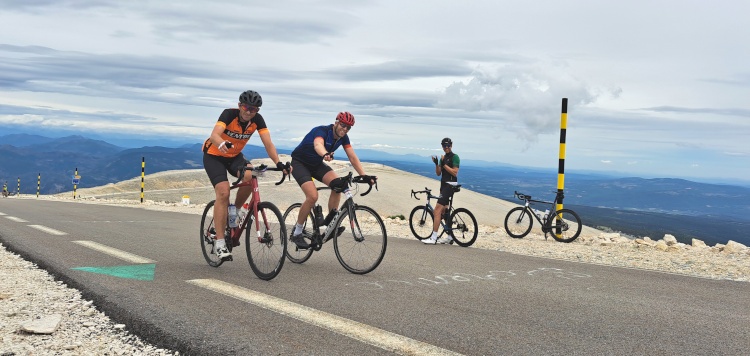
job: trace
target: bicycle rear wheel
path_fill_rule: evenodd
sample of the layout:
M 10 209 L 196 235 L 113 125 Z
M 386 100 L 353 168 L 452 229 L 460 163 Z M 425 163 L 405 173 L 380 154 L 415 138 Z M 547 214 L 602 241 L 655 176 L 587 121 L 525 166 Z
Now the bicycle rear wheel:
M 211 267 L 219 267 L 224 261 L 217 256 L 215 252 L 215 229 L 213 217 L 213 208 L 216 201 L 210 201 L 206 206 L 203 213 L 200 228 L 200 238 L 203 254 L 206 261 Z
M 553 238 L 557 241 L 567 243 L 574 241 L 580 234 L 582 229 L 582 226 L 580 218 L 577 213 L 569 209 L 561 209 L 556 211 L 554 215 L 550 215 L 548 223 L 550 228 L 550 232 Z
M 303 249 L 299 249 L 294 242 L 289 241 L 287 249 L 287 257 L 291 262 L 300 264 L 308 260 L 313 252 L 313 248 Z M 287 229 L 287 236 L 290 240 L 298 217 L 301 203 L 295 203 L 288 208 L 283 215 L 283 220 Z M 311 211 L 304 223 L 303 230 L 303 235 L 306 241 L 309 245 L 312 242 L 311 237 L 314 232 L 314 219 Z
M 357 204 L 353 210 L 354 216 L 350 216 L 349 212 L 345 210 L 336 223 L 336 228 L 343 226 L 347 228 L 341 235 L 334 237 L 334 249 L 338 260 L 345 269 L 354 274 L 366 274 L 375 269 L 381 262 L 385 254 L 387 243 L 387 236 L 385 226 L 379 215 L 371 208 Z
M 409 225 L 412 233 L 418 240 L 422 240 L 426 239 L 430 237 L 433 231 L 433 217 L 432 213 L 425 208 L 425 206 L 417 206 L 411 211 L 409 219 Z
M 505 218 L 504 225 L 508 235 L 514 238 L 523 238 L 529 233 L 533 225 L 533 219 L 530 213 L 523 207 L 515 207 L 509 211 Z
M 457 208 L 451 215 L 451 233 L 454 241 L 460 246 L 465 247 L 469 247 L 476 241 L 478 234 L 478 224 L 473 214 L 468 209 L 462 208 Z
M 287 247 L 287 238 L 283 218 L 278 208 L 273 204 L 269 202 L 262 202 L 258 204 L 258 216 L 259 222 L 257 231 L 254 219 L 248 223 L 246 229 L 246 237 L 245 241 L 246 251 L 249 263 L 256 276 L 264 280 L 270 280 L 277 276 L 280 272 L 283 266 L 286 255 Z

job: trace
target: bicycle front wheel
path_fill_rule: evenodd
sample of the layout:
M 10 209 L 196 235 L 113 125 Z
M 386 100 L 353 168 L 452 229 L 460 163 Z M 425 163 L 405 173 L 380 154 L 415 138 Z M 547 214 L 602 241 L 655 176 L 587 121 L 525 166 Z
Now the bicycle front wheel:
M 246 228 L 246 237 L 245 241 L 246 251 L 249 263 L 252 269 L 258 278 L 265 280 L 271 280 L 279 274 L 283 266 L 287 250 L 287 241 L 286 230 L 282 216 L 278 208 L 273 204 L 269 202 L 262 202 L 258 204 L 258 225 L 254 220 L 249 222 Z
M 548 221 L 550 229 L 550 233 L 555 240 L 559 242 L 569 243 L 575 240 L 580 235 L 582 228 L 581 220 L 577 213 L 569 209 L 560 209 L 548 218 L 552 220 Z
M 306 262 L 311 256 L 313 252 L 313 248 L 303 249 L 299 249 L 295 243 L 288 241 L 287 257 L 291 262 L 300 264 Z M 290 239 L 292 235 L 300 211 L 301 203 L 294 203 L 284 212 L 283 219 L 287 228 L 287 238 Z M 311 237 L 313 233 L 314 223 L 312 211 L 308 216 L 303 225 L 303 234 L 305 241 L 309 244 L 312 242 Z
M 206 206 L 202 215 L 200 230 L 200 238 L 203 254 L 206 261 L 211 267 L 219 267 L 224 261 L 217 256 L 215 249 L 215 228 L 213 216 L 213 209 L 216 201 L 210 201 Z
M 334 238 L 334 247 L 335 253 L 341 265 L 350 272 L 356 274 L 366 274 L 375 269 L 381 262 L 385 254 L 387 243 L 387 236 L 385 226 L 380 216 L 372 209 L 366 206 L 356 205 L 353 209 L 353 216 L 345 209 L 344 213 L 340 216 L 336 224 L 337 229 L 343 225 L 346 230 Z
M 508 235 L 514 238 L 523 238 L 529 233 L 533 225 L 533 219 L 530 213 L 523 207 L 515 207 L 509 211 L 505 218 L 504 226 Z
M 464 208 L 457 208 L 451 215 L 451 233 L 455 242 L 460 246 L 465 247 L 469 247 L 476 241 L 478 234 L 478 224 L 473 214 L 468 210 Z
M 433 216 L 431 212 L 427 210 L 425 206 L 416 206 L 411 212 L 409 219 L 409 224 L 411 231 L 415 237 L 419 240 L 423 240 L 431 237 L 433 230 Z

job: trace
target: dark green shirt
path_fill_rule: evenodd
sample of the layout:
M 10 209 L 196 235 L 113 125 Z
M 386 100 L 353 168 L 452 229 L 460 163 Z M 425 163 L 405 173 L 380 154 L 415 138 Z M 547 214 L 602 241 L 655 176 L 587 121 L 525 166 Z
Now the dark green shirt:
M 458 155 L 452 152 L 451 152 L 443 156 L 440 162 L 441 172 L 441 183 L 450 182 L 457 182 L 457 177 L 451 174 L 442 167 L 444 163 L 449 167 L 454 168 L 459 168 L 460 164 L 460 159 Z

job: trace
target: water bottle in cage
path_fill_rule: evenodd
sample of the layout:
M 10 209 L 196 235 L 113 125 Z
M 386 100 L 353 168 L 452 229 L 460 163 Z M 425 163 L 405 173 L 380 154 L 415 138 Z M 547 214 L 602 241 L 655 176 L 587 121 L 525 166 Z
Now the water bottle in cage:
M 237 212 L 236 207 L 234 204 L 230 204 L 228 209 L 229 223 L 229 227 L 234 228 L 238 227 L 237 220 Z
M 324 222 L 324 217 L 322 212 L 322 208 L 320 205 L 316 205 L 314 209 L 314 218 L 315 218 L 318 225 L 319 226 L 323 226 Z

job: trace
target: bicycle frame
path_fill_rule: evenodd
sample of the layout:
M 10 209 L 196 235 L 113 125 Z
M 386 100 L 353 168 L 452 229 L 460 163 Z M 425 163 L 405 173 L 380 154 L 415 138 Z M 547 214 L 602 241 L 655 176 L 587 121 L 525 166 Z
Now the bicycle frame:
M 452 206 L 453 196 L 449 199 L 449 203 L 446 207 L 446 209 L 443 213 L 443 216 L 441 216 L 440 223 L 443 229 L 439 236 L 442 236 L 444 233 L 453 231 L 453 228 L 450 223 L 450 215 L 453 209 Z M 434 209 L 429 201 L 432 199 L 438 199 L 439 197 L 432 194 L 430 189 L 425 188 L 426 192 L 427 200 L 425 206 L 425 211 L 434 216 Z M 416 198 L 416 194 L 421 192 L 416 192 L 412 191 L 412 195 Z M 448 215 L 448 219 L 444 218 Z M 422 217 L 423 220 L 426 217 Z
M 232 190 L 247 186 L 250 186 L 252 190 L 250 197 L 245 202 L 249 204 L 249 208 L 247 216 L 243 217 L 240 221 L 237 228 L 230 229 L 230 235 L 233 241 L 239 240 L 243 232 L 247 227 L 249 221 L 248 217 L 251 217 L 255 221 L 258 240 L 261 242 L 262 238 L 260 235 L 260 220 L 264 221 L 266 230 L 270 228 L 268 225 L 267 218 L 264 211 L 263 214 L 263 219 L 258 219 L 258 205 L 262 199 L 260 199 L 259 186 L 257 181 L 257 177 L 254 173 L 250 181 L 244 182 L 231 186 L 229 190 Z
M 545 234 L 548 232 L 547 230 L 551 224 L 548 220 L 548 216 L 554 215 L 555 207 L 561 199 L 561 193 L 557 191 L 554 201 L 548 201 L 532 199 L 530 196 L 515 192 L 516 196 L 525 201 L 524 210 L 526 211 L 540 223 L 542 230 Z M 543 220 L 535 213 L 531 207 L 534 203 L 548 205 L 550 206 L 549 213 L 545 215 Z M 521 219 L 523 215 L 519 215 L 519 219 Z
M 314 232 L 313 236 L 315 244 L 314 250 L 318 251 L 326 241 L 330 240 L 330 237 L 334 232 L 331 226 L 335 226 L 339 216 L 344 212 L 348 212 L 349 216 L 354 218 L 351 221 L 352 224 L 357 224 L 357 228 L 359 228 L 359 224 L 354 213 L 355 204 L 353 199 L 353 195 L 351 191 L 351 187 L 347 184 L 345 188 L 339 192 L 337 190 L 327 186 L 315 188 L 319 191 L 324 190 L 331 190 L 333 193 L 341 193 L 345 195 L 345 200 L 341 207 L 336 212 L 327 225 L 322 226 L 318 224 L 318 215 L 315 211 L 315 205 L 312 212 L 315 218 L 313 222 L 313 228 Z M 350 181 L 352 177 L 351 171 L 348 175 L 342 178 L 345 181 Z M 369 188 L 362 196 L 368 195 L 373 186 L 370 186 Z M 320 229 L 324 226 L 326 226 L 326 230 L 321 234 Z M 316 204 L 317 206 L 321 204 Z
M 258 206 L 261 201 L 257 176 L 254 171 L 250 180 L 245 182 L 241 181 L 248 167 L 246 166 L 240 169 L 237 180 L 230 187 L 230 191 L 236 189 L 243 187 L 250 186 L 252 191 L 250 197 L 244 202 L 249 204 L 248 215 L 238 222 L 238 228 L 230 228 L 230 236 L 233 241 L 238 241 L 246 228 L 249 220 L 247 217 L 253 216 L 252 218 L 255 222 L 258 241 L 263 242 L 263 238 L 260 234 L 260 220 L 264 222 L 266 232 L 270 229 L 267 218 L 264 211 L 263 214 L 262 219 L 258 219 Z M 283 174 L 282 179 L 275 184 L 277 185 L 281 184 L 287 176 Z

